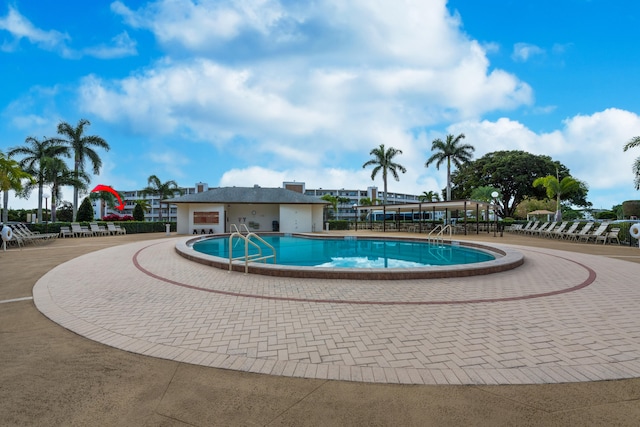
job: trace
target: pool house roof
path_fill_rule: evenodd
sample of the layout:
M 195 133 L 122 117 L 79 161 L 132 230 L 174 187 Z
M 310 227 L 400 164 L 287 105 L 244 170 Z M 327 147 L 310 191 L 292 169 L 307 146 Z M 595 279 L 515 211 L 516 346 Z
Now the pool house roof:
M 174 204 L 187 203 L 226 204 L 320 204 L 325 205 L 329 203 L 317 197 L 309 196 L 283 188 L 266 188 L 255 186 L 253 187 L 223 187 L 213 188 L 203 192 L 163 200 L 164 203 L 170 203 Z

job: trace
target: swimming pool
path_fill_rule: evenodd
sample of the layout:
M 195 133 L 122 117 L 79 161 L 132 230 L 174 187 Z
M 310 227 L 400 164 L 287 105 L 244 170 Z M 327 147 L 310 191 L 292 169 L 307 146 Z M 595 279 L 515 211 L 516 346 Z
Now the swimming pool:
M 276 264 L 257 262 L 248 263 L 248 273 L 288 277 L 384 280 L 459 277 L 486 274 L 509 270 L 523 264 L 524 258 L 521 253 L 513 249 L 470 242 L 444 241 L 445 245 L 429 246 L 424 238 L 399 238 L 342 236 L 337 238 L 317 235 L 292 235 L 274 234 L 274 242 L 289 242 L 290 238 L 302 238 L 297 245 L 285 245 L 276 249 Z M 175 248 L 178 254 L 193 261 L 223 269 L 229 269 L 228 245 L 228 235 L 210 237 L 186 238 L 179 241 Z M 245 262 L 234 261 L 231 268 L 235 271 L 245 271 Z M 244 244 L 234 240 L 240 254 L 244 255 Z M 286 265 L 291 257 L 295 258 L 292 265 Z M 205 247 L 209 253 L 200 252 Z M 260 235 L 263 239 L 269 235 Z
M 352 268 L 407 268 L 440 265 L 453 265 L 473 263 L 494 260 L 495 256 L 482 250 L 456 245 L 433 243 L 426 241 L 412 241 L 368 239 L 360 239 L 349 236 L 348 238 L 325 238 L 321 239 L 297 236 L 266 235 L 260 237 L 276 250 L 276 262 L 271 258 L 264 261 L 268 263 L 284 265 L 313 267 Z M 229 258 L 229 237 L 216 237 L 193 243 L 193 250 L 217 257 Z M 232 258 L 242 257 L 245 252 L 244 241 L 237 238 L 233 240 Z M 271 249 L 258 240 L 253 240 L 261 249 L 263 254 L 271 253 Z M 258 248 L 249 244 L 249 255 L 258 255 Z

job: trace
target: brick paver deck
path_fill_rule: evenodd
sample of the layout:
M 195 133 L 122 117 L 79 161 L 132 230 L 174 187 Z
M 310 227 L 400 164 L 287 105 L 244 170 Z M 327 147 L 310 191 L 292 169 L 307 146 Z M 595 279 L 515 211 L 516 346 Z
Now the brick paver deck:
M 227 272 L 188 261 L 175 253 L 174 245 L 184 237 L 127 244 L 91 253 L 56 267 L 40 279 L 32 291 L 37 308 L 55 322 L 87 338 L 127 351 L 200 365 L 275 375 L 371 382 L 415 384 L 519 384 L 573 382 L 640 377 L 640 265 L 603 257 L 546 249 L 510 245 L 525 255 L 525 264 L 512 271 L 466 278 L 398 281 L 329 280 L 283 278 Z

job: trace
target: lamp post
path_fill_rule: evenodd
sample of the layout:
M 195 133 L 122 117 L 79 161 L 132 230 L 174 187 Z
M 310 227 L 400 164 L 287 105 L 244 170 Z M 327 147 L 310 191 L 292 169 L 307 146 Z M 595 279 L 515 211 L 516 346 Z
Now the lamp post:
M 493 208 L 494 218 L 494 237 L 496 237 L 497 225 L 497 215 L 496 211 L 497 199 L 499 195 L 500 194 L 496 191 L 493 191 L 491 194 L 494 204 Z
M 45 200 L 45 210 L 44 214 L 45 224 L 45 233 L 48 232 L 48 223 L 47 218 L 48 202 L 48 198 L 51 196 L 47 193 L 43 194 L 43 196 Z
M 354 204 L 353 207 L 355 214 L 355 230 L 357 233 L 358 227 L 358 215 L 357 204 Z

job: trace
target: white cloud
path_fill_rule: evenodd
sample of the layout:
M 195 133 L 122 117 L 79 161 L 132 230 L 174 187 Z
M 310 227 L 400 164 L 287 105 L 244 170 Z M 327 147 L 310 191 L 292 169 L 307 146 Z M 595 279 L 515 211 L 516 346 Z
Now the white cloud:
M 21 39 L 25 39 L 44 50 L 56 51 L 67 57 L 72 56 L 72 52 L 67 47 L 65 43 L 71 39 L 67 34 L 54 30 L 45 31 L 34 26 L 30 21 L 20 14 L 15 7 L 9 6 L 8 14 L 4 17 L 0 17 L 0 30 L 4 30 L 10 33 L 13 39 L 12 41 L 5 41 L 2 46 L 2 50 L 7 51 L 12 51 L 16 49 Z
M 237 37 L 243 31 L 253 31 L 263 34 L 268 34 L 284 13 L 278 1 L 260 0 L 249 0 L 235 1 L 223 3 L 211 0 L 203 0 L 196 2 L 189 0 L 160 0 L 134 12 L 121 2 L 117 1 L 111 4 L 112 11 L 124 17 L 127 23 L 136 28 L 145 28 L 151 30 L 161 43 L 177 43 L 189 49 L 196 50 L 208 50 L 211 45 Z
M 545 54 L 545 50 L 535 45 L 527 43 L 515 43 L 512 55 L 512 60 L 520 62 L 525 62 L 532 58 L 532 57 Z
M 136 44 L 135 40 L 131 39 L 127 32 L 123 32 L 111 39 L 111 44 L 104 44 L 83 49 L 83 53 L 87 55 L 102 59 L 107 59 L 118 58 L 137 55 Z

